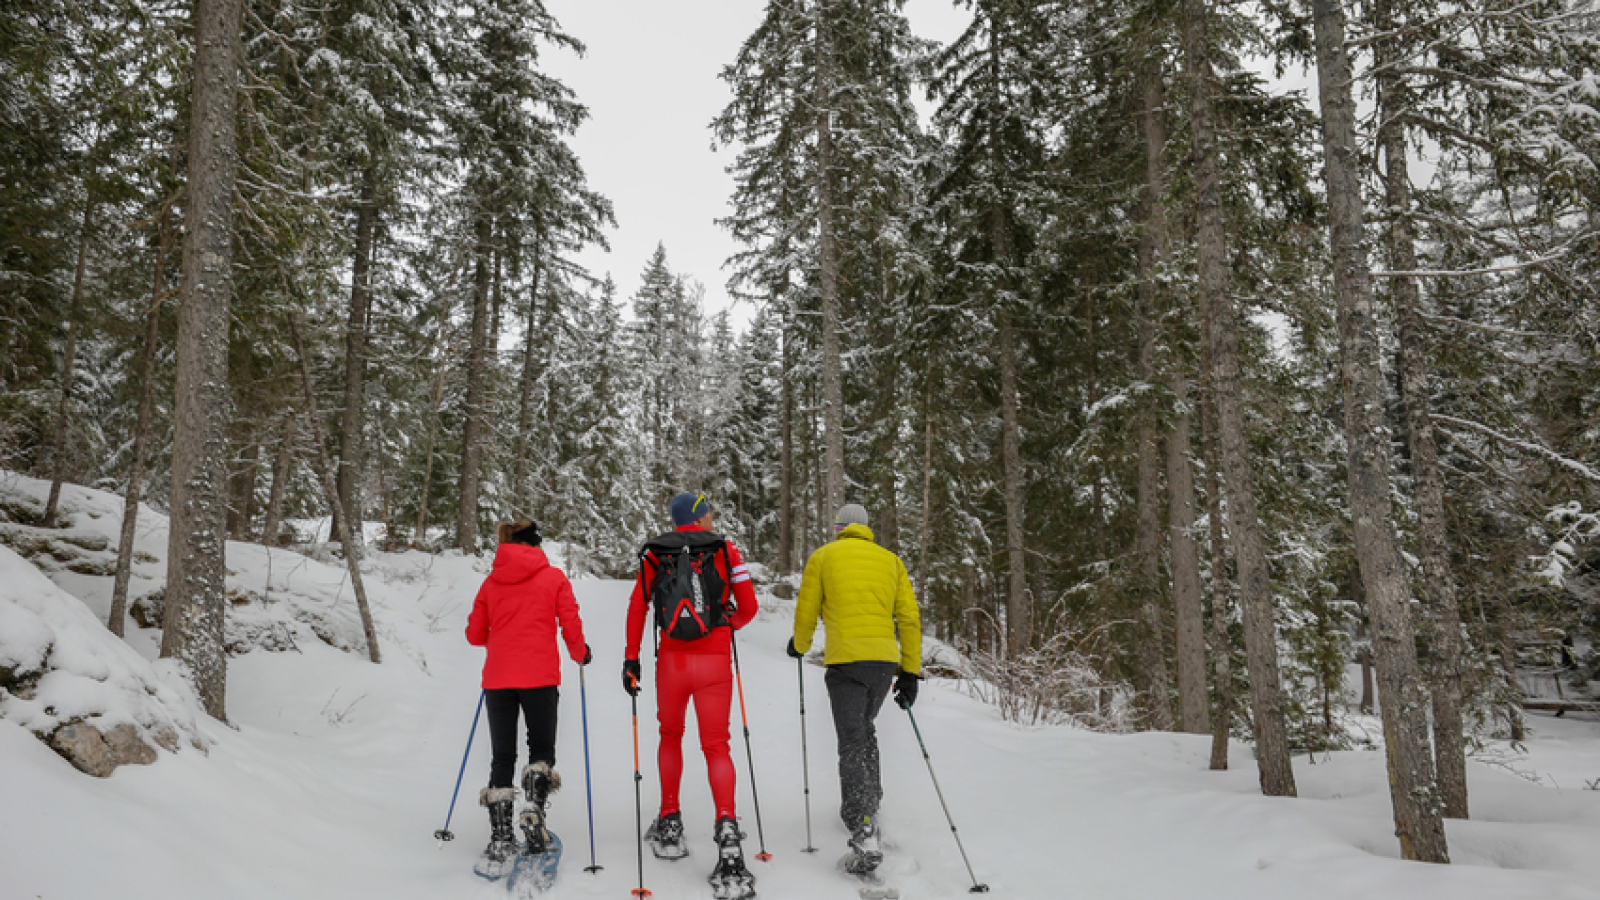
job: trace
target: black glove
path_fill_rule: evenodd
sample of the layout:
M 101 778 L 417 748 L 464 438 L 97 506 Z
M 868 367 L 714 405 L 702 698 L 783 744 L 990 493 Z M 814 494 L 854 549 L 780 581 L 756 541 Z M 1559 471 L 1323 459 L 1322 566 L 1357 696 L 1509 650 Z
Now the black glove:
M 919 687 L 920 675 L 903 671 L 898 674 L 893 687 L 893 699 L 900 708 L 909 710 L 916 700 Z
M 580 665 L 587 666 L 593 659 L 592 649 L 586 642 L 585 647 L 585 657 L 580 661 Z
M 624 688 L 630 696 L 637 696 L 640 690 L 641 676 L 641 670 L 639 660 L 625 660 L 623 664 L 622 679 Z
M 787 655 L 793 658 L 799 659 L 803 657 L 803 654 L 797 650 L 793 638 L 791 637 L 788 642 L 786 650 Z

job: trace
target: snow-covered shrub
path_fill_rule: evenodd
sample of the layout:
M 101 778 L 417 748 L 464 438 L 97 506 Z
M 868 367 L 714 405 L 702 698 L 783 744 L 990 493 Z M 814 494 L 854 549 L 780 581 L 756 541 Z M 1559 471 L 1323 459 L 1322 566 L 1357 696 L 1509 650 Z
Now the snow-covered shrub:
M 175 752 L 182 742 L 204 749 L 196 727 L 197 702 L 188 686 L 166 662 L 152 664 L 111 633 L 82 602 L 64 592 L 15 552 L 0 546 L 0 718 L 32 732 L 80 770 L 103 778 L 121 764 L 147 764 L 156 760 L 156 747 Z
M 1095 731 L 1124 732 L 1135 730 L 1138 713 L 1134 692 L 1128 685 L 1104 677 L 1091 657 L 1079 651 L 1079 635 L 1063 632 L 1056 634 L 1037 649 L 1013 658 L 981 649 L 962 654 L 936 657 L 934 671 L 949 667 L 962 679 L 962 687 L 975 698 L 996 706 L 1005 720 L 1025 725 L 1048 724 L 1069 724 Z

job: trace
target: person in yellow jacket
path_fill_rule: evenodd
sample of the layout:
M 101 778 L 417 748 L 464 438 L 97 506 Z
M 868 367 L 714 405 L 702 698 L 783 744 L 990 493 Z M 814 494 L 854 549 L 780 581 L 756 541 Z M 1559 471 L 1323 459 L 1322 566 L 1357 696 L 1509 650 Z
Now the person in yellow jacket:
M 879 755 L 874 723 L 892 684 L 897 704 L 908 709 L 916 699 L 921 665 L 920 615 L 906 569 L 899 556 L 875 543 L 864 507 L 847 503 L 835 516 L 835 540 L 817 549 L 806 562 L 795 614 L 794 633 L 786 652 L 799 659 L 810 649 L 819 616 L 825 629 L 825 679 L 837 734 L 841 785 L 841 815 L 851 835 L 847 868 L 859 874 L 872 871 L 883 859 L 876 818 L 882 795 Z

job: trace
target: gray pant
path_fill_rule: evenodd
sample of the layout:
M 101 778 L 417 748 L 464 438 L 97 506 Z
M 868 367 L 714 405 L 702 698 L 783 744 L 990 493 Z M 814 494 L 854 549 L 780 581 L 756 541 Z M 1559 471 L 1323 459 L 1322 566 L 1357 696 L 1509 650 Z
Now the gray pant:
M 829 666 L 825 678 L 837 735 L 842 802 L 841 816 L 847 827 L 853 830 L 867 817 L 875 817 L 881 800 L 880 761 L 874 723 L 896 674 L 896 666 L 892 664 L 858 662 Z

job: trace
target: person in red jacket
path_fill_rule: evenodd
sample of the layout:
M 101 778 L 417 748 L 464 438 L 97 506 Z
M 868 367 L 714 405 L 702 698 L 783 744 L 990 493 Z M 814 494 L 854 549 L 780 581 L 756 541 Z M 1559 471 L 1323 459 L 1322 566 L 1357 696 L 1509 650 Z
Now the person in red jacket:
M 681 545 L 706 554 L 693 595 L 693 600 L 704 600 L 705 613 L 686 599 L 664 614 L 658 613 L 654 624 L 661 632 L 656 650 L 656 690 L 659 727 L 658 768 L 661 791 L 659 814 L 646 836 L 658 856 L 675 859 L 685 854 L 679 790 L 683 766 L 682 745 L 688 703 L 693 701 L 715 809 L 714 835 L 719 849 L 719 863 L 712 883 L 731 883 L 747 889 L 754 883 L 743 863 L 735 805 L 736 774 L 729 747 L 733 674 L 731 668 L 732 631 L 744 627 L 757 613 L 757 600 L 740 552 L 732 542 L 710 532 L 713 510 L 703 494 L 681 493 L 671 501 L 670 509 L 676 530 L 647 543 L 628 609 L 623 684 L 630 695 L 637 696 L 641 679 L 640 652 L 645 620 L 663 595 L 660 576 L 674 566 L 665 557 Z M 662 628 L 663 620 L 675 622 L 682 617 L 691 631 L 706 630 L 705 635 L 691 640 L 672 637 L 680 627 Z
M 492 831 L 489 845 L 479 865 L 480 873 L 491 878 L 505 873 L 517 851 L 512 821 L 516 793 L 512 779 L 517 759 L 518 713 L 525 718 L 529 763 L 522 773 L 522 786 L 530 805 L 520 820 L 531 854 L 547 850 L 544 808 L 548 794 L 561 786 L 554 767 L 560 666 L 557 626 L 571 659 L 585 666 L 593 657 L 585 641 L 579 610 L 570 582 L 562 571 L 552 566 L 541 547 L 541 536 L 534 522 L 501 523 L 497 529 L 498 545 L 491 572 L 478 591 L 466 628 L 467 642 L 487 649 L 482 681 L 492 747 L 489 785 L 480 794 L 480 803 L 489 809 Z

